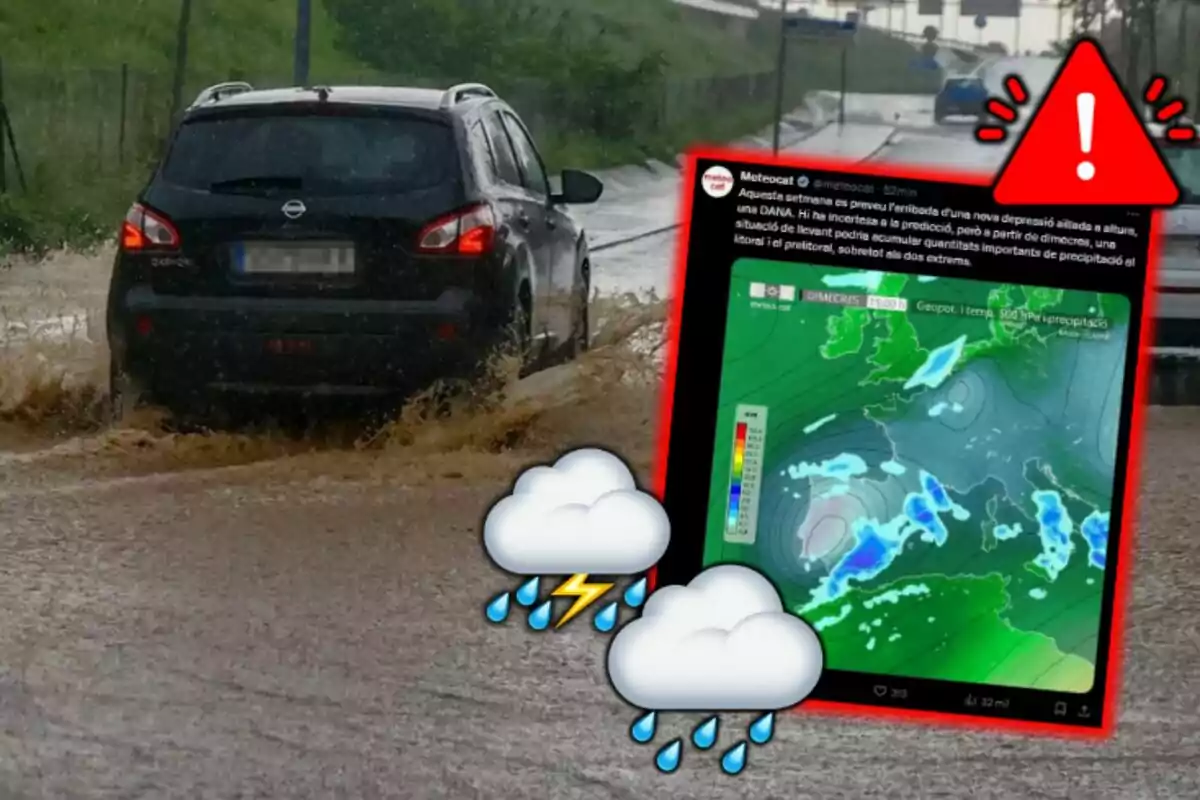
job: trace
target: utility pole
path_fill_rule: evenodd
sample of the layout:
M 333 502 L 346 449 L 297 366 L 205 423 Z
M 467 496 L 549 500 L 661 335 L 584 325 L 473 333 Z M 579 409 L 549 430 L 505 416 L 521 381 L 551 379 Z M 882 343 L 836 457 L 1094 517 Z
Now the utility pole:
M 305 86 L 309 83 L 311 36 L 311 0 L 297 0 L 297 10 L 294 40 L 294 59 L 293 82 L 295 86 Z
M 177 119 L 181 106 L 186 70 L 188 54 L 188 45 L 192 0 L 181 0 L 177 31 L 175 59 L 172 93 L 171 117 L 172 123 Z
M 773 151 L 776 156 L 779 152 L 784 98 L 784 89 L 786 65 L 787 19 L 788 0 L 782 0 L 780 4 L 780 16 L 779 43 L 777 57 L 776 80 L 775 117 L 773 139 Z

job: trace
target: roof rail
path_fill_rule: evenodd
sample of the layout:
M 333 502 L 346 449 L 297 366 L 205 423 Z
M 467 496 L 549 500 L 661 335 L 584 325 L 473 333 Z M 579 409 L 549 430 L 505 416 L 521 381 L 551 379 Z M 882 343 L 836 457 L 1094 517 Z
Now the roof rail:
M 253 91 L 253 85 L 243 81 L 231 81 L 212 85 L 200 92 L 189 108 L 195 107 L 205 103 L 215 102 L 223 97 Z
M 471 97 L 484 97 L 495 98 L 499 96 L 490 87 L 480 83 L 463 83 L 452 86 L 445 91 L 441 104 L 442 109 L 450 108 Z

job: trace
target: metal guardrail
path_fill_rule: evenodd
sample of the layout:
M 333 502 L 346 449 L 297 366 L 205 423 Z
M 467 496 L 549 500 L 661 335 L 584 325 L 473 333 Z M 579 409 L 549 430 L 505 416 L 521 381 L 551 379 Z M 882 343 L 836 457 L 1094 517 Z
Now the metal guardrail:
M 967 50 L 978 53 L 991 52 L 986 50 L 986 46 L 957 39 L 940 37 L 934 41 L 941 46 Z M 926 41 L 923 34 L 891 30 L 873 25 L 864 25 L 864 26 L 882 34 L 916 43 L 922 43 Z

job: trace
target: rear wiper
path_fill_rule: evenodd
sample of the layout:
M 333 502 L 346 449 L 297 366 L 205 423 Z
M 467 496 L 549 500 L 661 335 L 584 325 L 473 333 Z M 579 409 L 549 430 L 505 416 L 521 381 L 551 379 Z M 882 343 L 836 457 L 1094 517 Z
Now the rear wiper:
M 281 176 L 265 175 L 263 176 L 249 176 L 219 181 L 210 184 L 209 189 L 214 192 L 225 192 L 252 191 L 265 189 L 292 190 L 298 190 L 302 188 L 303 180 L 297 176 Z

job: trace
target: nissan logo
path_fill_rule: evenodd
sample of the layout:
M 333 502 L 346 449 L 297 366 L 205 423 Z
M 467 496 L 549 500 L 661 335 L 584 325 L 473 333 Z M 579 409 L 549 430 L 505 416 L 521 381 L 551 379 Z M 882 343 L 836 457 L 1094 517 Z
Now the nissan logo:
M 306 207 L 304 203 L 298 200 L 288 200 L 282 207 L 283 214 L 289 219 L 295 220 L 302 216 L 306 211 Z

